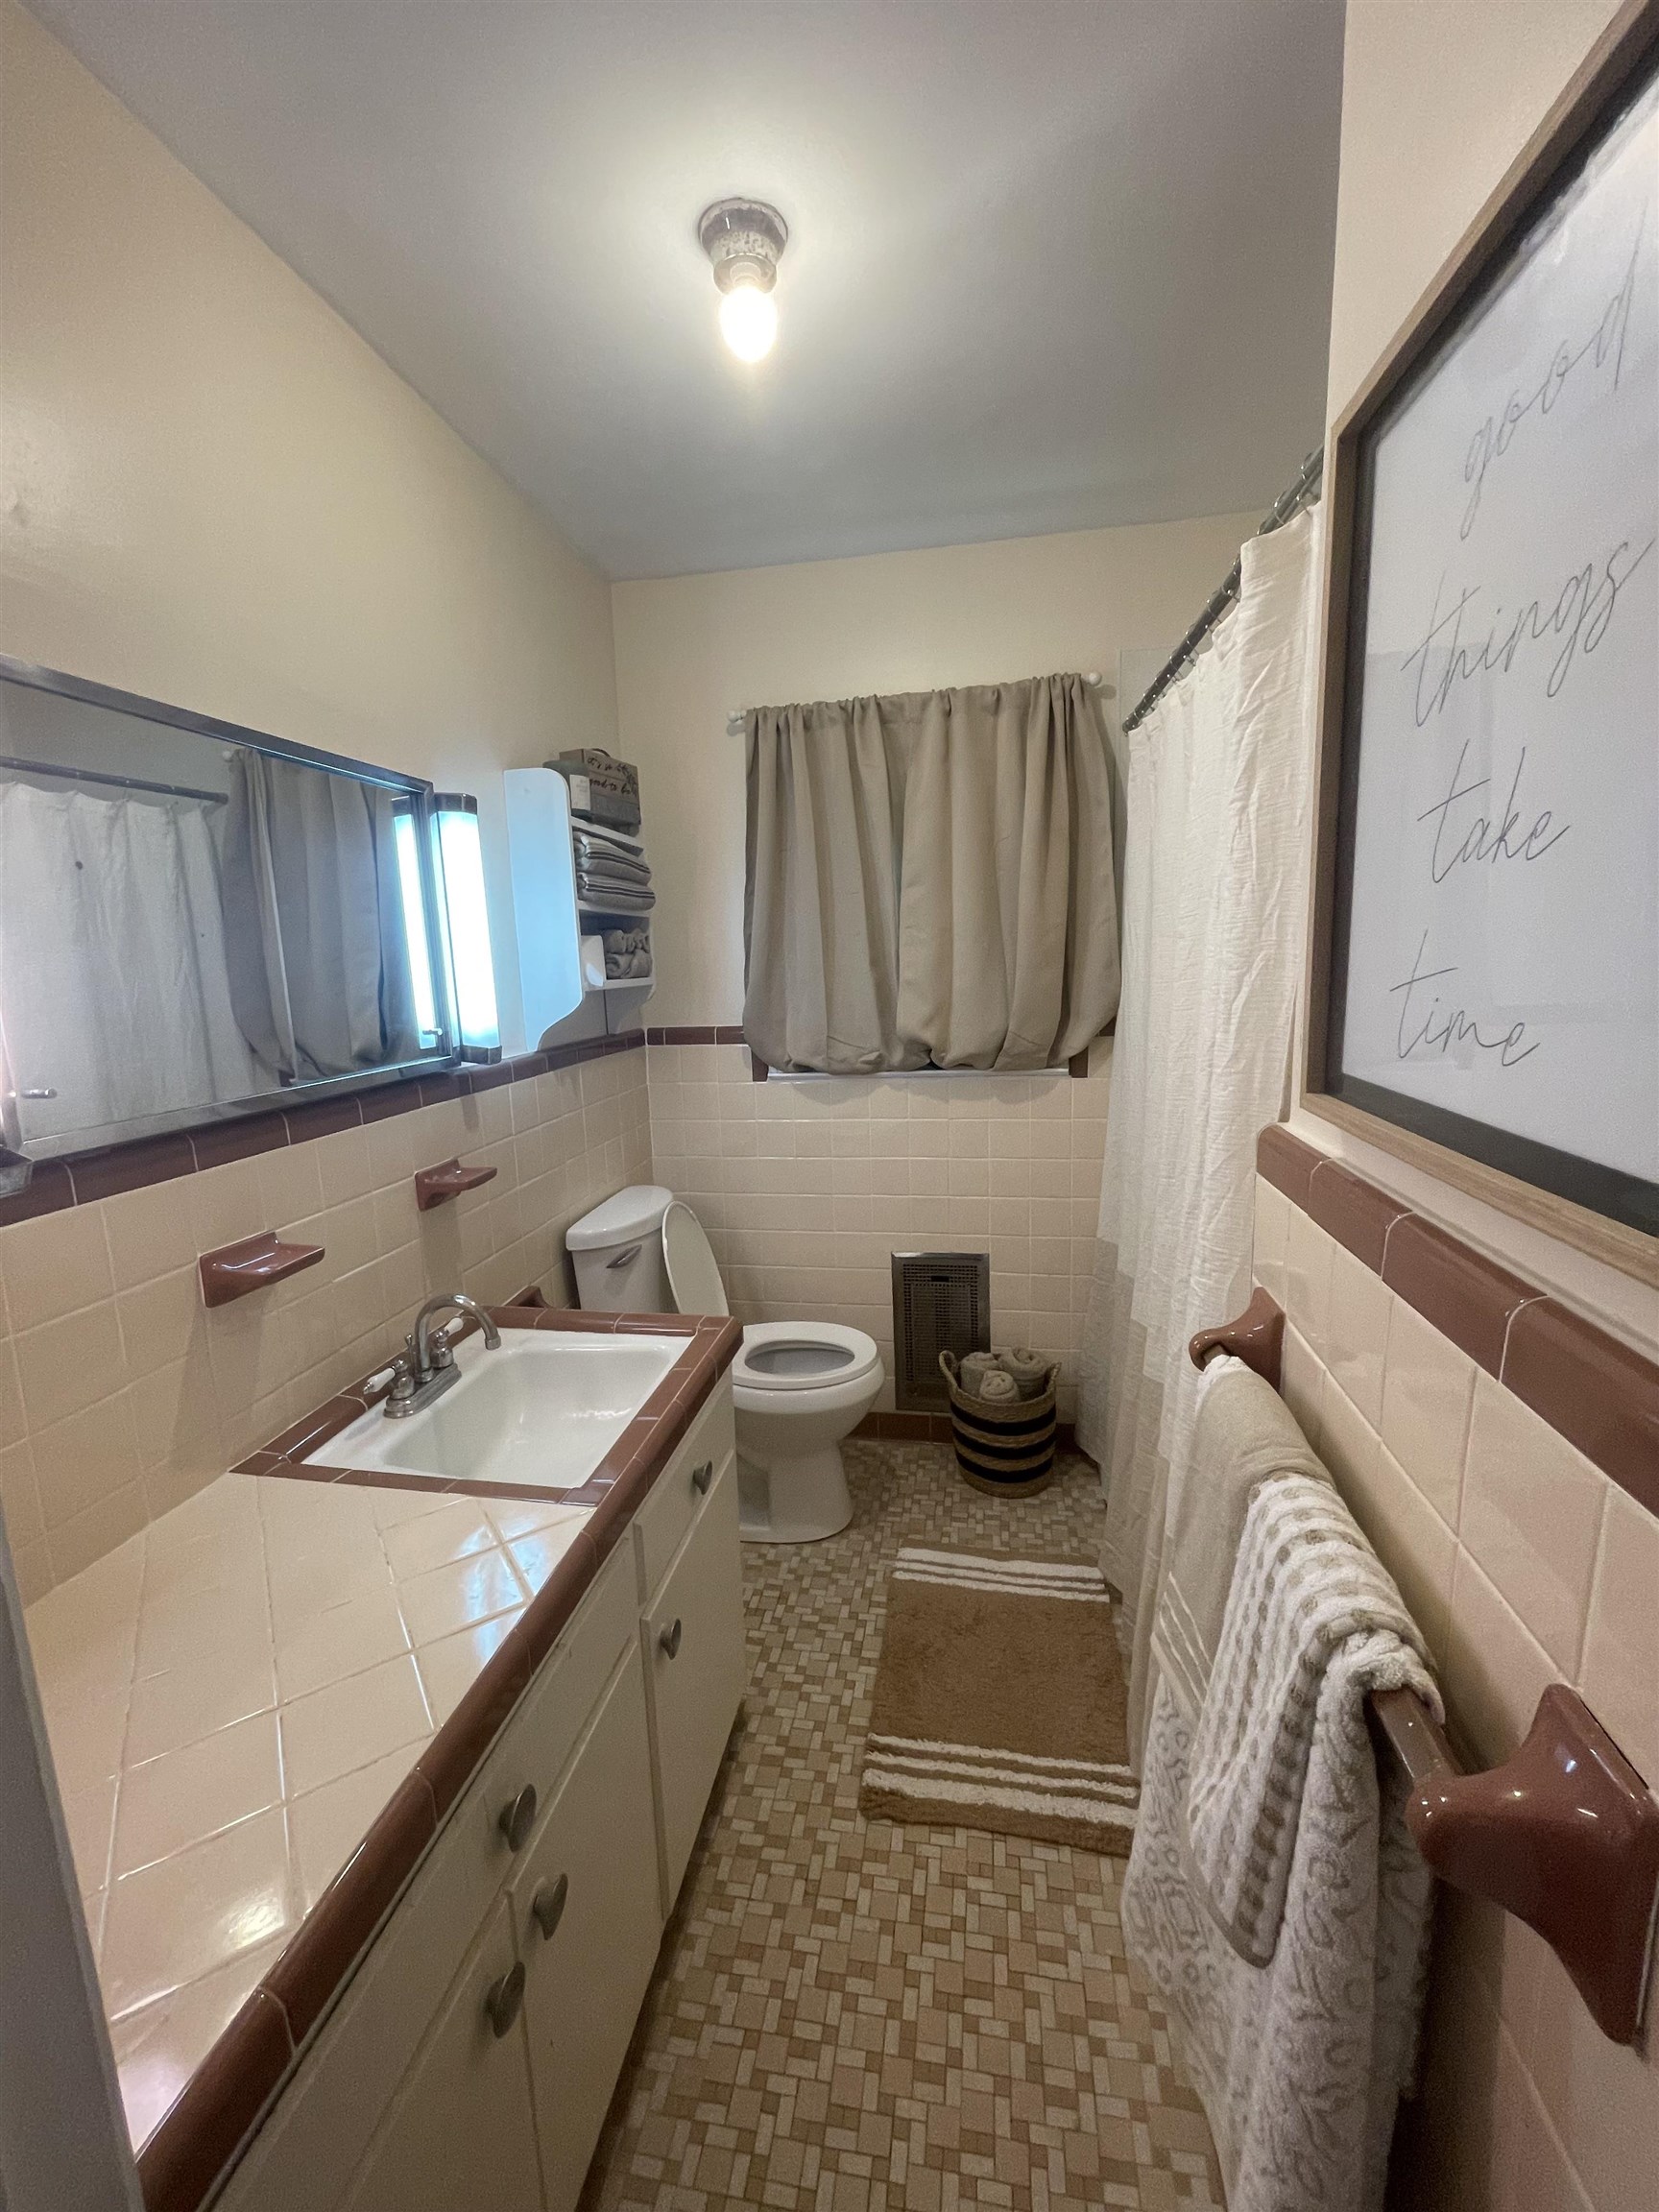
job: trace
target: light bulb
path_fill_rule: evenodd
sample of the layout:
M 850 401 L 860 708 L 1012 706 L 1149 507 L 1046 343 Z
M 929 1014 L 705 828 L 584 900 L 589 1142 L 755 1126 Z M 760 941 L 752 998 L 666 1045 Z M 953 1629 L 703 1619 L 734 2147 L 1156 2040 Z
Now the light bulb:
M 772 296 L 748 283 L 740 283 L 724 295 L 718 315 L 722 333 L 732 352 L 746 362 L 757 362 L 768 353 L 776 338 L 777 313 Z

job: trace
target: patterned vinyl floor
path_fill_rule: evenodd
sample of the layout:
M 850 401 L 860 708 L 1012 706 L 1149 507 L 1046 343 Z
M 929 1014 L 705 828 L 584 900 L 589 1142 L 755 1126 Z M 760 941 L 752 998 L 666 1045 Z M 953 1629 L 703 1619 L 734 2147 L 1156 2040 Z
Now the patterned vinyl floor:
M 860 1755 L 880 1641 L 886 1575 L 901 1544 L 930 1541 L 1094 1557 L 1103 1515 L 1094 1470 L 1071 1459 L 1045 1495 L 1023 1502 L 985 1500 L 959 1480 L 947 1447 L 877 1443 L 848 1448 L 856 1519 L 845 1534 L 823 1545 L 744 1550 L 752 1685 L 588 2184 L 584 2212 L 693 2212 L 727 2204 L 777 2207 L 779 2212 L 950 2212 L 969 2204 L 1059 2212 L 1084 2207 L 1220 2206 L 1223 2196 L 1204 2116 L 1173 2053 L 1164 2016 L 1138 1989 L 1123 1957 L 1117 1907 L 1120 1863 L 1062 1847 L 973 1832 L 868 1822 L 856 1809 Z

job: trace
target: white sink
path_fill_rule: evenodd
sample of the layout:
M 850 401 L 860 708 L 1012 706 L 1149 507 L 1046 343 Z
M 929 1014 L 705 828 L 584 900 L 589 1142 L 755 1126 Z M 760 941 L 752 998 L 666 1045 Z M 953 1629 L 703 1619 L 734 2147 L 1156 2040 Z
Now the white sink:
M 686 1347 L 686 1337 L 507 1329 L 498 1351 L 490 1352 L 474 1334 L 456 1353 L 462 1378 L 423 1410 L 403 1419 L 388 1419 L 378 1407 L 306 1456 L 311 1463 L 392 1473 L 432 1481 L 462 1479 L 566 1491 L 584 1483 Z

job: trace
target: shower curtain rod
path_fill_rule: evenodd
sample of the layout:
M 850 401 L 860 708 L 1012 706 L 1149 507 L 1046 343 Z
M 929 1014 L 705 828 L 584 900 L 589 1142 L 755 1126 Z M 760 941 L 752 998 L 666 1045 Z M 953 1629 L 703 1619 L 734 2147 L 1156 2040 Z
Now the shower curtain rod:
M 1236 563 L 1144 694 L 1121 725 L 1125 734 L 1134 730 L 1191 662 L 1214 627 L 1238 596 L 1241 581 L 1241 559 Z M 1260 524 L 1257 535 L 1265 535 L 1280 527 L 1319 497 L 1322 480 L 1323 447 L 1316 447 L 1306 457 L 1293 481 L 1280 496 Z
M 746 712 L 741 709 L 731 710 L 727 718 L 727 732 L 729 735 L 741 734 L 745 726 Z M 1093 688 L 1099 689 L 1103 676 L 1097 671 L 1084 673 L 1083 681 Z
M 210 804 L 228 804 L 228 795 L 129 777 L 113 773 L 93 771 L 65 765 L 0 756 L 0 771 L 58 778 L 77 781 L 108 785 L 142 792 L 181 798 Z

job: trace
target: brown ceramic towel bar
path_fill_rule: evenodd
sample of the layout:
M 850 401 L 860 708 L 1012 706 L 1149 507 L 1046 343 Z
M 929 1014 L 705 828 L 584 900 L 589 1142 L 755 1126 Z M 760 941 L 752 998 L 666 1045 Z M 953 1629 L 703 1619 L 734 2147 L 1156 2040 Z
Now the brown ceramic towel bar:
M 1621 2044 L 1637 2040 L 1648 1981 L 1659 1880 L 1659 1804 L 1575 1692 L 1558 1683 L 1545 1690 L 1527 1738 L 1507 1761 L 1485 1772 L 1465 1772 L 1441 1726 L 1420 1696 L 1407 1689 L 1374 1693 L 1369 1702 L 1374 1736 L 1407 1780 L 1407 1822 L 1425 1858 L 1442 1879 L 1469 1893 L 1497 1904 L 1530 1925 L 1555 1950 L 1602 2032 Z M 1259 1286 L 1237 1320 L 1193 1335 L 1189 1354 L 1200 1369 L 1215 1352 L 1233 1353 L 1278 1390 L 1286 1315 L 1270 1294 Z

